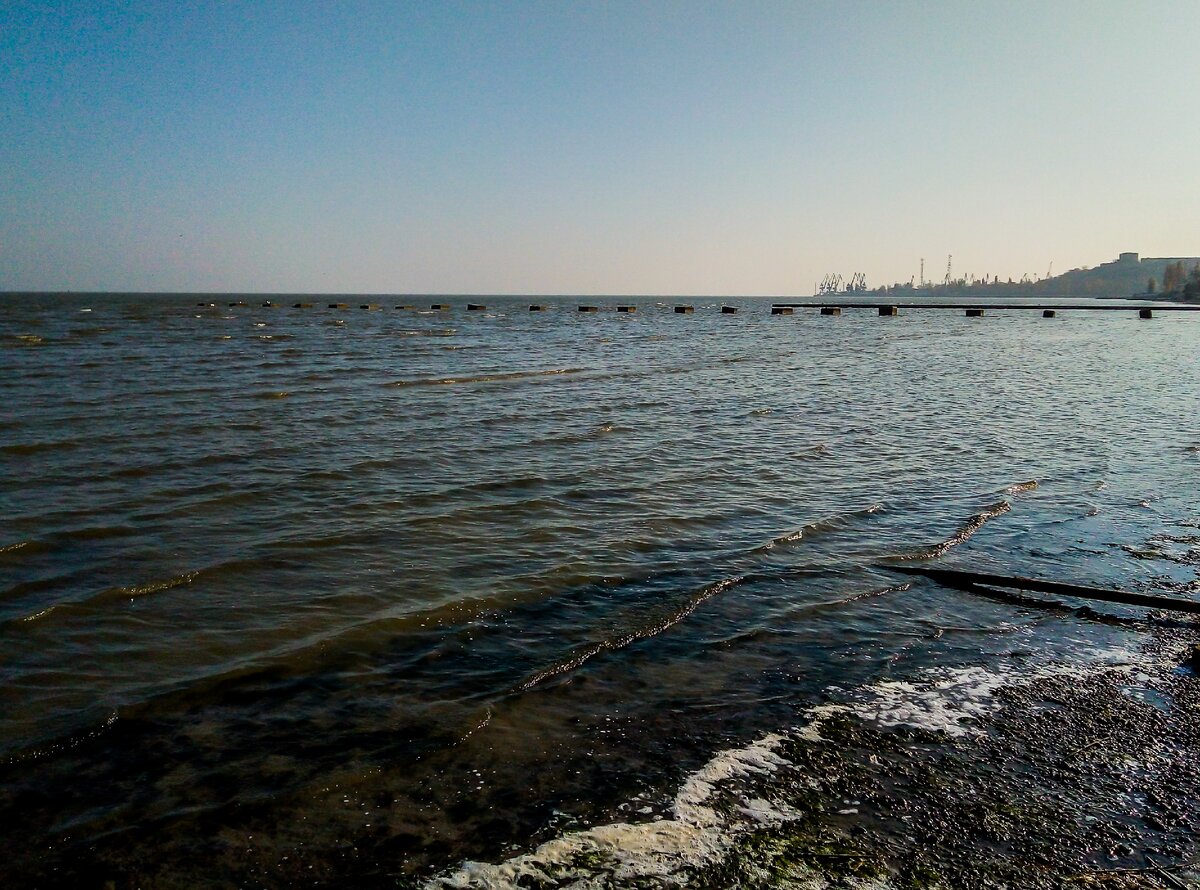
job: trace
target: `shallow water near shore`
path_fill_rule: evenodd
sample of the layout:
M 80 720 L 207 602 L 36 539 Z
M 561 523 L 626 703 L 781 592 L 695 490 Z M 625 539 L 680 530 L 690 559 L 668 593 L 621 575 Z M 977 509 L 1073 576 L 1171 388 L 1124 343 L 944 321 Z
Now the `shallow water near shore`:
M 1134 314 L 1001 312 L 974 319 L 951 312 L 770 316 L 768 301 L 689 299 L 695 314 L 675 314 L 663 299 L 538 299 L 549 311 L 528 312 L 529 299 L 416 299 L 315 299 L 311 309 L 261 308 L 261 297 L 198 298 L 134 295 L 7 298 L 0 319 L 0 851 L 24 879 L 282 884 L 303 880 L 379 885 L 451 874 L 465 861 L 500 862 L 590 827 L 664 819 L 720 751 L 740 751 L 811 720 L 814 707 L 863 705 L 876 720 L 915 724 L 953 739 L 985 712 L 997 681 L 1125 663 L 1146 638 L 1136 610 L 1108 606 L 1094 616 L 975 596 L 887 571 L 895 559 L 1194 596 L 1200 555 L 1200 319 L 1187 312 L 1141 321 Z M 638 305 L 637 313 L 577 313 L 577 303 Z M 450 311 L 391 309 L 395 304 L 451 302 Z

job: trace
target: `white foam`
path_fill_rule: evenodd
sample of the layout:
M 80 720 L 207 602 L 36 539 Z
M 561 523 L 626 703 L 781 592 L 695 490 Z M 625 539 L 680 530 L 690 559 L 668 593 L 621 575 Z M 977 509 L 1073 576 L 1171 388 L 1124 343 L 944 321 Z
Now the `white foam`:
M 587 888 L 651 878 L 665 885 L 685 886 L 694 870 L 719 863 L 728 855 L 739 835 L 756 828 L 781 824 L 799 815 L 792 808 L 760 798 L 743 799 L 726 815 L 708 804 L 719 791 L 731 791 L 741 776 L 770 774 L 791 763 L 776 752 L 783 736 L 771 733 L 743 748 L 722 750 L 686 780 L 673 801 L 671 818 L 643 824 L 616 823 L 570 833 L 546 842 L 533 851 L 498 864 L 467 862 L 451 873 L 432 879 L 427 888 L 477 888 L 481 890 L 506 890 L 526 886 L 530 881 L 570 888 Z
M 980 667 L 968 667 L 933 672 L 917 681 L 884 681 L 864 690 L 862 700 L 844 707 L 861 717 L 884 726 L 910 726 L 944 732 L 952 736 L 965 735 L 972 731 L 969 723 L 994 709 L 993 694 L 1013 681 L 1010 675 Z
M 930 668 L 920 673 L 916 679 L 904 681 L 884 681 L 852 691 L 849 702 L 826 704 L 809 710 L 809 724 L 794 732 L 796 737 L 810 741 L 820 740 L 820 724 L 834 713 L 849 713 L 878 725 L 892 727 L 903 726 L 941 732 L 956 737 L 979 733 L 979 719 L 998 709 L 995 693 L 1004 688 L 1027 685 L 1042 679 L 1065 676 L 1085 677 L 1097 668 L 1136 674 L 1147 666 L 1148 657 L 1132 649 L 1112 647 L 1105 649 L 1090 649 L 1080 652 L 1081 661 L 1073 664 L 1052 663 L 1015 669 L 1002 665 L 995 667 Z
M 918 727 L 958 737 L 978 732 L 978 721 L 999 707 L 994 694 L 1003 687 L 1023 685 L 1051 676 L 1087 675 L 1097 668 L 1132 673 L 1146 666 L 1147 659 L 1127 649 L 1083 651 L 1085 662 L 1073 665 L 1049 664 L 1032 668 L 984 667 L 934 668 L 923 671 L 912 681 L 885 681 L 851 691 L 833 690 L 846 699 L 809 708 L 806 723 L 784 734 L 771 733 L 744 747 L 720 751 L 684 781 L 673 800 L 669 818 L 640 823 L 615 823 L 561 835 L 530 852 L 496 864 L 470 861 L 426 883 L 427 888 L 510 890 L 532 884 L 586 890 L 646 880 L 662 886 L 686 886 L 697 871 L 719 864 L 729 856 L 741 836 L 761 827 L 778 827 L 802 815 L 784 802 L 746 793 L 743 779 L 773 775 L 795 765 L 780 754 L 781 744 L 789 739 L 819 743 L 822 723 L 837 714 L 850 714 L 880 725 Z M 789 877 L 789 886 L 821 890 L 829 884 L 816 870 L 799 870 Z M 893 885 L 885 879 L 862 880 L 856 887 L 883 890 Z M 857 812 L 857 801 L 848 801 L 847 816 Z M 788 781 L 803 780 L 793 772 Z M 718 797 L 727 805 L 716 807 Z

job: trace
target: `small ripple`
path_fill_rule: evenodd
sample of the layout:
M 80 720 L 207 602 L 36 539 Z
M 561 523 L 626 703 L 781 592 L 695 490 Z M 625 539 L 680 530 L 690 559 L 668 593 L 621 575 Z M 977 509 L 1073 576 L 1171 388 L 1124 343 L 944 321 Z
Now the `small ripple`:
M 628 432 L 633 428 L 621 426 L 611 422 L 607 422 L 585 431 L 555 436 L 535 440 L 532 444 L 535 446 L 580 444 L 594 441 L 615 432 Z
M 439 386 L 510 381 L 531 378 L 577 374 L 585 372 L 586 368 L 563 368 L 534 371 L 521 371 L 438 378 L 421 378 L 409 380 L 393 381 L 383 385 L 394 387 L 406 387 Z
M 827 455 L 830 451 L 829 447 L 823 443 L 818 443 L 810 447 L 791 453 L 791 457 L 797 459 L 810 459 Z

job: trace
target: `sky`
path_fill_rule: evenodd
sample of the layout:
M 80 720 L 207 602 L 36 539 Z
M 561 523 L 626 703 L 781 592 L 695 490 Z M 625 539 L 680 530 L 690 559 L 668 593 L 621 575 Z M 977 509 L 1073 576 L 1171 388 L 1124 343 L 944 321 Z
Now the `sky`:
M 1200 2 L 1046 2 L 531 2 L 120 2 L 6 0 L 0 7 L 0 290 L 97 290 L 255 292 L 801 295 L 827 273 L 865 273 L 870 287 L 919 275 L 941 280 L 951 254 L 956 275 L 1038 276 L 1106 262 L 1127 249 L 1148 256 L 1200 256 Z

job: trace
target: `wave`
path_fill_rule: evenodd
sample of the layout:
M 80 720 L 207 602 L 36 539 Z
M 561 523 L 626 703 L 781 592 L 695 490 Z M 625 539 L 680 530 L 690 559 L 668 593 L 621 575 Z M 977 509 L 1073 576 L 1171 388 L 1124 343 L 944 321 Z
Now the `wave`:
M 6 756 L 0 756 L 0 765 L 8 766 L 42 759 L 77 747 L 88 741 L 96 738 L 110 729 L 118 721 L 118 713 L 112 712 L 97 724 L 72 734 L 62 735 L 44 743 L 18 750 Z
M 561 368 L 535 371 L 520 371 L 437 378 L 422 378 L 389 382 L 383 385 L 391 387 L 413 387 L 458 385 L 465 384 L 501 382 L 542 377 L 580 374 L 586 372 L 587 368 Z
M 796 459 L 809 459 L 819 457 L 828 454 L 830 450 L 827 444 L 822 443 L 818 443 L 810 447 L 791 453 L 789 456 Z
M 852 523 L 856 519 L 863 518 L 883 511 L 886 507 L 881 503 L 876 503 L 860 509 L 838 514 L 809 523 L 798 529 L 775 538 L 752 551 L 756 553 L 766 552 L 813 536 L 821 532 L 844 527 Z
M 549 437 L 536 440 L 532 444 L 536 446 L 549 445 L 563 445 L 584 443 L 593 441 L 614 432 L 627 432 L 633 428 L 618 425 L 612 422 L 605 422 L 591 429 L 581 432 Z
M 81 599 L 54 603 L 33 613 L 0 621 L 0 627 L 32 623 L 53 615 L 57 617 L 87 613 L 105 605 L 157 594 L 190 585 L 201 579 L 209 579 L 250 566 L 258 565 L 260 561 L 243 559 L 229 561 L 159 579 L 153 579 L 142 583 L 104 588 Z
M 46 452 L 71 450 L 79 448 L 82 444 L 79 440 L 62 440 L 50 442 L 44 442 L 22 443 L 0 446 L 0 453 L 16 456 L 29 456 Z
M 551 678 L 574 671 L 596 655 L 621 649 L 637 641 L 655 636 L 674 626 L 691 614 L 704 602 L 745 582 L 746 576 L 736 576 L 707 585 L 696 592 L 679 608 L 651 624 L 617 636 L 610 637 L 583 647 L 564 660 L 550 667 L 536 672 L 517 687 L 515 691 L 526 691 Z
M 1039 486 L 1038 480 L 1029 480 L 1029 481 L 1014 483 L 1000 490 L 1002 494 L 1014 494 L 1023 493 L 1036 490 Z
M 737 797 L 737 784 L 748 777 L 769 776 L 793 765 L 778 752 L 785 737 L 769 734 L 748 746 L 721 751 L 686 781 L 673 800 L 670 819 L 641 823 L 616 823 L 562 835 L 543 844 L 534 851 L 499 864 L 467 862 L 454 871 L 427 881 L 425 888 L 515 888 L 533 886 L 687 886 L 697 871 L 719 864 L 732 850 L 735 842 L 745 834 L 788 821 L 797 815 L 789 808 L 774 806 L 764 800 L 742 801 L 750 806 L 713 806 L 718 797 Z
M 896 559 L 907 560 L 933 559 L 944 555 L 952 549 L 966 542 L 990 520 L 1010 512 L 1011 504 L 1007 501 L 1001 500 L 967 519 L 951 537 L 926 549 L 913 553 L 897 555 Z

